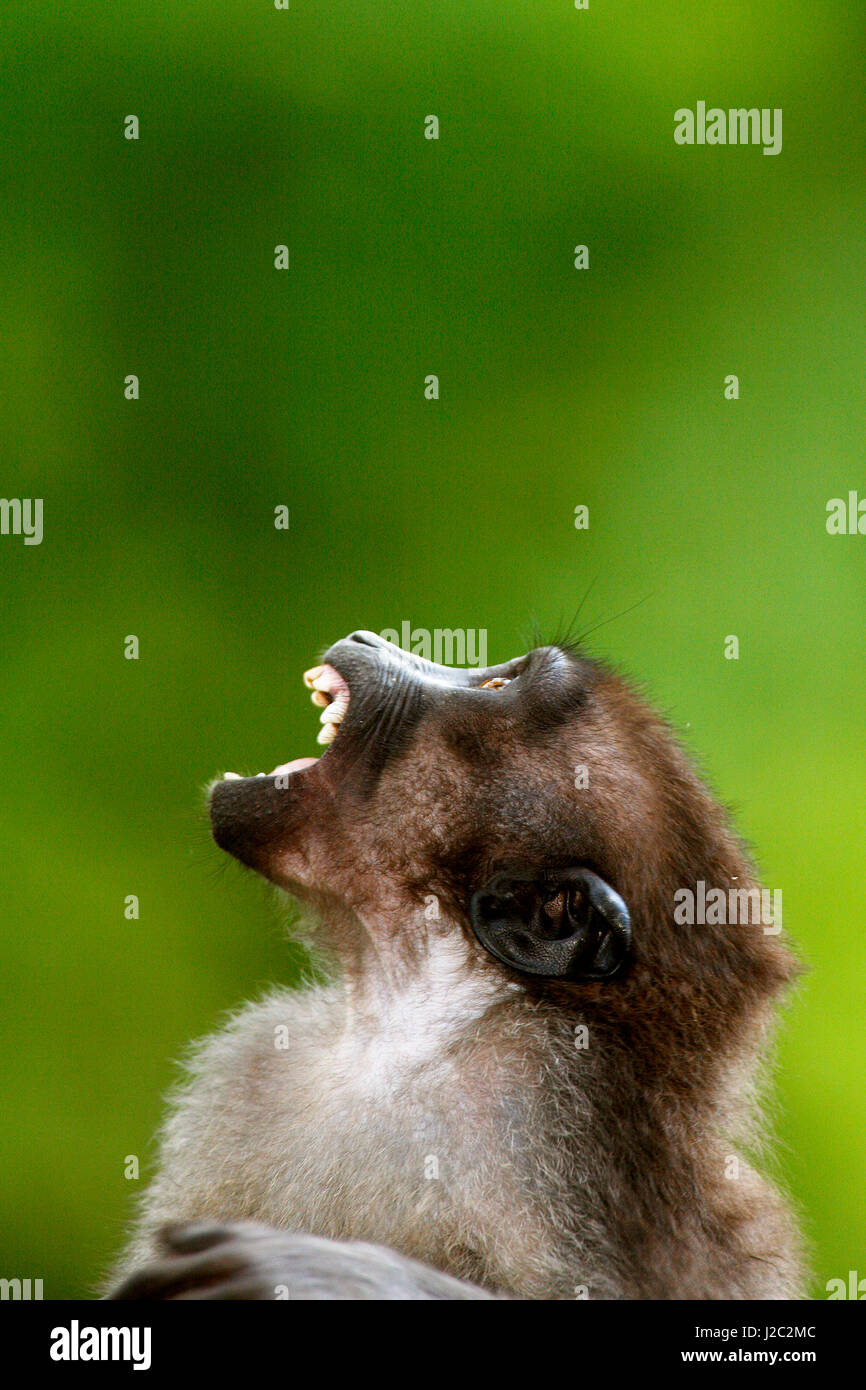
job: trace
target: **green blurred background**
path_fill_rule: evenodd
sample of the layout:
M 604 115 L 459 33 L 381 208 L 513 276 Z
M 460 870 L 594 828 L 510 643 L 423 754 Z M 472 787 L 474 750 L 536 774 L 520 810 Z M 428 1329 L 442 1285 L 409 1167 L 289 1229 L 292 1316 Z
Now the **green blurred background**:
M 324 3 L 296 0 L 282 13 L 268 0 L 6 3 L 0 52 L 3 495 L 44 497 L 44 543 L 1 536 L 2 612 L 3 1035 L 0 1275 L 44 1278 L 46 1297 L 87 1294 L 119 1242 L 135 1184 L 123 1178 L 124 1155 L 139 1154 L 147 1179 L 162 1096 L 184 1044 L 270 980 L 291 979 L 300 955 L 283 940 L 287 910 L 209 844 L 202 786 L 224 766 L 251 772 L 315 749 L 316 723 L 299 675 L 325 645 L 359 625 L 487 628 L 491 663 L 514 655 L 534 623 L 552 634 L 595 582 L 581 618 L 588 626 L 639 605 L 593 634 L 589 645 L 638 677 L 673 719 L 752 843 L 810 971 L 783 1025 L 778 1083 L 779 1166 L 802 1212 L 814 1253 L 814 1290 L 866 1263 L 863 1100 L 866 951 L 862 914 L 866 538 L 825 533 L 826 500 L 865 486 L 862 378 L 866 342 L 864 11 L 860 0 L 594 1 L 581 13 L 568 0 Z M 784 108 L 784 151 L 675 146 L 673 112 L 697 103 Z M 574 270 L 575 244 L 589 244 L 590 270 Z M 422 138 L 426 114 L 441 119 L 439 142 Z M 291 269 L 274 269 L 274 246 L 289 245 Z M 724 400 L 726 374 L 739 375 L 741 399 Z M 590 505 L 590 530 L 574 530 L 577 504 Z M 290 531 L 273 528 L 276 505 L 290 507 Z M 122 658 L 128 633 L 139 635 L 140 660 Z M 722 658 L 729 633 L 740 637 L 740 661 Z M 140 921 L 123 918 L 129 893 L 140 895 Z M 123 398 L 127 374 L 140 376 L 140 400 Z M 141 138 L 124 140 L 123 117 L 135 113 Z M 440 400 L 424 399 L 427 374 L 440 376 Z

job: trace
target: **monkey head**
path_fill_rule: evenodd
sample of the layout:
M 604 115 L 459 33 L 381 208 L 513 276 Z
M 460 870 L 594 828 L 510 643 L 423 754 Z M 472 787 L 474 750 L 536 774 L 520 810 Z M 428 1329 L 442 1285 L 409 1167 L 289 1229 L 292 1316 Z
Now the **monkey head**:
M 578 650 L 550 645 L 486 670 L 449 668 L 405 652 L 370 632 L 358 631 L 332 646 L 304 678 L 321 713 L 324 755 L 284 763 L 269 774 L 244 779 L 230 773 L 211 788 L 211 822 L 217 844 L 282 888 L 323 908 L 338 954 L 351 954 L 363 938 L 410 956 L 433 933 L 459 936 L 478 968 L 505 971 L 516 979 L 624 986 L 636 970 L 676 981 L 737 976 L 748 994 L 756 966 L 787 975 L 785 955 L 750 931 L 736 944 L 710 927 L 690 937 L 673 924 L 674 893 L 699 881 L 747 889 L 752 880 L 750 867 L 725 818 L 664 725 L 616 674 Z

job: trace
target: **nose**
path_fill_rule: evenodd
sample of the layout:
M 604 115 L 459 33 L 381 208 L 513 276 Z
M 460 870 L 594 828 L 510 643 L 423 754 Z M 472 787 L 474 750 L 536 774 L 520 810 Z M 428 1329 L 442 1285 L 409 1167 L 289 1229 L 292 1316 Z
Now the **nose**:
M 394 645 L 388 642 L 372 631 L 366 630 L 357 630 L 344 639 L 345 641 L 373 648 L 386 649 L 391 652 L 395 650 Z
M 408 651 L 369 630 L 359 629 L 337 642 L 324 653 L 323 661 L 341 676 L 349 691 L 348 708 L 335 744 L 337 753 L 355 738 L 365 750 L 364 760 L 358 764 L 379 774 L 394 750 L 402 746 L 423 717 L 452 709 L 455 701 L 489 699 L 490 691 L 477 689 L 493 676 L 509 676 L 509 667 L 467 669 L 444 666 Z
M 479 683 L 479 671 L 445 666 L 406 650 L 370 631 L 361 629 L 340 640 L 325 653 L 324 661 L 335 667 L 353 689 L 365 685 L 374 677 L 380 683 L 395 677 L 421 687 L 464 686 Z

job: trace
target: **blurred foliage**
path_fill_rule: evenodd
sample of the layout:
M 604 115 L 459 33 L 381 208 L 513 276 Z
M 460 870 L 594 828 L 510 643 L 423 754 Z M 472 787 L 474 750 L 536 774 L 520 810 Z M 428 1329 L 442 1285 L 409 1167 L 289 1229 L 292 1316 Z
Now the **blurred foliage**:
M 163 1094 L 184 1044 L 269 980 L 292 978 L 299 952 L 284 943 L 285 909 L 208 842 L 202 786 L 225 765 L 253 770 L 314 749 L 315 725 L 298 675 L 324 645 L 357 626 L 487 627 L 491 662 L 512 656 L 534 623 L 553 631 L 595 583 L 582 617 L 602 626 L 590 643 L 640 679 L 681 730 L 756 850 L 810 970 L 784 1024 L 778 1056 L 780 1163 L 814 1246 L 815 1287 L 866 1264 L 863 878 L 865 538 L 826 535 L 825 501 L 866 484 L 863 466 L 865 16 L 860 2 L 643 0 L 576 11 L 568 0 L 339 3 L 161 0 L 138 6 L 63 0 L 46 7 L 6 0 L 0 50 L 3 495 L 44 497 L 44 544 L 0 537 L 4 868 L 2 1273 L 44 1278 L 48 1297 L 87 1293 L 119 1242 L 131 1203 L 123 1156 L 139 1153 L 146 1179 Z M 697 102 L 784 108 L 784 151 L 675 146 L 673 111 Z M 123 919 L 126 894 L 140 894 L 141 921 Z M 140 661 L 122 659 L 125 634 L 140 636 Z M 590 245 L 590 270 L 573 269 L 572 247 Z M 274 270 L 274 246 L 290 245 L 291 270 Z M 741 400 L 722 398 L 727 373 L 740 375 Z M 726 634 L 740 636 L 740 661 L 722 659 Z M 292 509 L 288 534 L 272 527 L 278 503 Z M 441 400 L 424 400 L 426 374 L 440 375 Z M 141 400 L 123 398 L 126 374 L 140 375 Z M 574 530 L 577 503 L 591 507 L 590 531 Z M 422 138 L 428 113 L 441 118 L 439 142 Z M 140 116 L 140 140 L 122 138 L 128 113 Z

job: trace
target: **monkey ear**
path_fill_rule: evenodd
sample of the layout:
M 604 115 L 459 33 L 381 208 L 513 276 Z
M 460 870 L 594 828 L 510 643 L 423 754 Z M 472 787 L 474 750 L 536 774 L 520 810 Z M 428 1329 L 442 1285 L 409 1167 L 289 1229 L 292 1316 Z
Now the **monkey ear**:
M 577 981 L 607 979 L 619 970 L 628 956 L 631 939 L 630 917 L 626 904 L 609 884 L 588 869 L 577 867 L 547 872 L 533 876 L 502 872 L 471 897 L 470 918 L 476 937 L 484 948 L 505 965 L 530 976 Z

